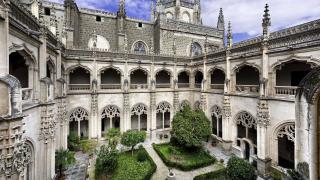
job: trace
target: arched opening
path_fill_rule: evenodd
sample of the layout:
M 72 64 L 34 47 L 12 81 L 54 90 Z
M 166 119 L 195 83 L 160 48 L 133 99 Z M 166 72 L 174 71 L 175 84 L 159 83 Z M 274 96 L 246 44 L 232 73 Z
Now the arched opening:
M 292 122 L 292 124 L 288 124 L 284 126 L 279 130 L 277 134 L 278 146 L 278 165 L 282 167 L 290 169 L 294 169 L 295 165 L 295 152 L 294 154 L 295 148 L 294 144 L 295 138 L 295 126 Z
M 69 76 L 69 90 L 90 90 L 90 72 L 87 70 L 81 67 L 78 67 L 70 71 Z
M 278 66 L 276 72 L 276 84 L 275 91 L 276 95 L 295 95 L 297 87 L 301 81 L 311 70 L 311 65 L 304 62 L 294 61 L 292 61 Z
M 211 110 L 212 126 L 212 130 L 213 134 L 217 136 L 218 137 L 222 138 L 222 111 L 220 107 L 218 106 L 213 106 Z
M 190 55 L 191 57 L 198 56 L 202 55 L 202 48 L 200 44 L 196 42 L 194 42 L 191 44 L 190 51 L 191 52 Z
M 195 80 L 195 88 L 201 88 L 201 86 L 203 79 L 203 73 L 201 71 L 197 71 L 195 74 L 195 78 L 194 76 Z
M 156 75 L 156 87 L 159 88 L 170 88 L 171 86 L 171 82 L 170 84 L 171 78 L 171 76 L 169 72 L 165 70 L 163 70 L 159 71 Z
M 222 70 L 218 69 L 214 69 L 216 70 L 212 71 L 211 76 L 211 89 L 222 89 L 223 91 L 224 87 L 225 77 L 225 74 Z
M 259 76 L 259 71 L 257 68 L 250 66 L 246 65 L 239 68 L 236 73 L 236 88 L 237 92 L 246 93 L 258 93 L 259 91 L 259 81 L 260 83 Z
M 74 109 L 71 113 L 69 117 L 69 132 L 73 132 L 77 133 L 79 137 L 88 137 L 89 131 L 88 133 L 89 127 L 89 116 L 88 112 L 84 109 L 80 107 Z
M 134 106 L 131 111 L 131 129 L 137 130 L 141 131 L 142 130 L 146 131 L 147 129 L 147 109 L 145 105 L 141 104 L 138 104 Z
M 157 112 L 156 117 L 157 129 L 161 129 L 170 128 L 170 104 L 166 102 L 164 102 L 160 103 L 157 107 L 156 114 Z
M 183 12 L 182 16 L 182 20 L 185 22 L 190 23 L 191 21 L 190 14 L 187 12 Z
M 178 88 L 189 88 L 190 86 L 190 79 L 189 74 L 185 71 L 183 71 L 179 73 L 178 76 Z
M 46 69 L 46 77 L 52 80 L 53 82 L 54 80 L 54 75 L 55 65 L 49 60 L 48 62 L 47 60 Z
M 136 42 L 133 46 L 133 53 L 140 54 L 147 54 L 147 47 L 145 43 L 141 41 Z
M 20 82 L 22 88 L 29 88 L 29 68 L 26 61 L 22 55 L 21 56 L 18 52 L 14 52 L 9 55 L 9 74 L 17 78 Z
M 120 128 L 120 112 L 119 108 L 115 106 L 110 105 L 106 107 L 105 107 L 102 113 L 101 120 L 101 130 L 102 134 L 107 132 L 109 128 Z
M 121 73 L 117 70 L 112 68 L 108 68 L 108 69 L 101 71 L 101 89 L 121 89 Z
M 148 76 L 147 72 L 142 70 L 143 69 L 136 69 L 138 70 L 134 70 L 130 75 L 130 80 L 131 86 L 130 84 L 131 89 L 147 89 L 148 87 Z
M 237 132 L 237 145 L 243 148 L 242 149 L 242 150 L 244 157 L 246 157 L 249 150 L 250 155 L 248 156 L 250 157 L 252 155 L 257 153 L 257 124 L 256 119 L 249 113 L 244 111 L 237 114 L 239 115 L 236 116 Z M 249 145 L 245 144 L 248 143 L 249 143 Z

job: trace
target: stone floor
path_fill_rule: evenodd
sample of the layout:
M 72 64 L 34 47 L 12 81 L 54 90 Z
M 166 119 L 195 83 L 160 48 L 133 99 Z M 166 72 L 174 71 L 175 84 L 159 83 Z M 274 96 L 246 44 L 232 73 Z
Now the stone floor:
M 88 155 L 81 152 L 76 152 L 75 157 L 76 159 L 76 163 L 72 166 L 69 167 L 65 172 L 65 180 L 85 180 L 86 178 L 87 172 L 87 168 L 89 165 L 89 159 Z
M 224 160 L 224 165 L 226 166 L 228 161 L 231 156 L 229 155 L 224 154 L 221 149 L 220 147 L 214 147 L 210 144 L 212 143 L 206 143 L 205 145 L 204 143 L 204 148 L 207 149 L 210 153 L 212 155 L 215 157 L 216 157 L 216 158 L 219 162 L 221 158 L 222 159 Z

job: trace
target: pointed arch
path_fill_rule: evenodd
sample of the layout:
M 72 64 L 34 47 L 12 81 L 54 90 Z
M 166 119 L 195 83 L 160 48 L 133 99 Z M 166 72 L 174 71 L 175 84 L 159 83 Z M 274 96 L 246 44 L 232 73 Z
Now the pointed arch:
M 143 130 L 147 131 L 147 126 L 148 110 L 146 105 L 142 103 L 139 103 L 135 105 L 131 108 L 131 129 L 135 129 L 140 131 Z
M 103 108 L 101 115 L 101 132 L 103 133 L 107 131 L 108 129 L 113 128 L 120 128 L 121 119 L 121 114 L 120 109 L 118 106 L 114 105 L 107 105 L 107 106 Z
M 156 113 L 156 121 L 157 129 L 161 129 L 170 128 L 171 108 L 172 110 L 170 103 L 163 101 L 164 102 L 160 102 L 157 106 Z
M 68 118 L 69 116 L 69 132 L 77 132 L 78 136 L 81 137 L 88 137 L 89 133 L 89 114 L 87 110 L 85 108 L 81 107 L 77 107 L 70 111 Z

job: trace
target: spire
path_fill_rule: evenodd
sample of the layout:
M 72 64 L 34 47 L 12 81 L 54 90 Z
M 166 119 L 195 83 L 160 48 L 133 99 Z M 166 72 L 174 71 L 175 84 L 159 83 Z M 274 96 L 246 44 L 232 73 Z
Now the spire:
M 118 16 L 121 17 L 125 17 L 126 16 L 125 5 L 125 0 L 120 0 L 119 5 L 119 9 L 117 13 Z
M 267 4 L 266 3 L 263 17 L 263 24 L 262 22 L 263 32 L 263 36 L 264 40 L 267 40 L 269 37 L 269 28 L 271 25 L 269 10 L 269 5 Z
M 151 5 L 150 9 L 151 7 L 151 21 L 155 21 L 155 12 L 154 3 L 152 0 Z
M 220 8 L 219 16 L 218 19 L 217 28 L 220 30 L 224 30 L 225 29 L 224 24 L 224 17 L 222 8 Z
M 232 34 L 232 30 L 231 23 L 229 20 L 228 25 L 227 40 L 227 48 L 231 48 L 232 46 L 232 38 L 233 40 Z

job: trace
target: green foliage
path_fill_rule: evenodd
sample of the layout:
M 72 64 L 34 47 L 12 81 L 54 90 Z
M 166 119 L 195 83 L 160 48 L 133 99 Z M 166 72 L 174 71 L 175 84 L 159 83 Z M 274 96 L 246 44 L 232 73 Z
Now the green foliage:
M 88 153 L 90 155 L 94 153 L 96 149 L 97 145 L 97 141 L 93 140 L 81 140 L 80 143 L 81 149 L 84 153 Z
M 226 168 L 225 168 L 215 171 L 200 175 L 195 177 L 194 180 L 229 180 L 227 176 L 226 175 Z
M 142 151 L 138 151 L 137 156 L 137 160 L 140 162 L 146 161 L 147 159 L 147 154 Z
M 282 173 L 279 171 L 273 168 L 271 170 L 271 176 L 273 179 L 274 180 L 281 180 L 282 179 L 281 176 L 282 178 Z
M 123 134 L 121 140 L 121 144 L 128 147 L 131 147 L 132 154 L 133 156 L 133 151 L 135 146 L 139 143 L 141 143 L 145 141 L 146 137 L 146 132 L 142 131 L 133 130 L 129 130 L 124 133 Z
M 228 160 L 227 171 L 228 177 L 233 180 L 256 180 L 257 177 L 255 173 L 255 168 L 248 162 L 235 156 L 233 156 Z
M 292 169 L 288 170 L 287 171 L 287 172 L 291 178 L 293 180 L 303 180 L 303 177 L 296 171 Z
M 109 175 L 116 169 L 118 164 L 118 160 L 119 154 L 117 150 L 111 147 L 103 145 L 104 146 L 101 146 L 99 153 L 96 160 L 95 170 L 95 174 L 96 178 Z
M 129 152 L 121 153 L 118 160 L 118 166 L 117 168 L 112 175 L 111 179 L 114 180 L 149 180 L 152 176 L 155 171 L 156 171 L 157 167 L 150 156 L 149 155 L 144 148 L 138 149 L 136 154 L 135 152 L 133 157 Z M 146 160 L 141 162 L 137 160 L 138 158 L 136 157 L 140 154 L 144 154 L 147 158 Z
M 115 148 L 118 144 L 119 141 L 121 137 L 121 133 L 119 129 L 117 128 L 113 128 L 109 129 L 105 134 L 105 137 L 108 139 L 109 143 L 109 145 L 114 147 Z
M 205 116 L 204 112 L 200 110 L 192 111 L 190 107 L 186 106 L 182 111 L 177 113 L 174 117 L 172 123 L 172 135 L 179 143 L 180 144 L 185 146 L 189 148 L 200 147 L 202 146 L 202 140 L 206 139 L 211 133 L 210 122 L 206 116 Z
M 187 171 L 207 166 L 211 164 L 215 163 L 216 159 L 206 152 L 205 150 L 201 149 L 195 149 L 191 150 L 184 147 L 179 147 L 175 145 L 169 144 L 153 144 L 153 147 L 157 153 L 163 161 L 167 166 L 177 168 L 184 171 Z
M 62 176 L 63 173 L 62 172 L 69 166 L 75 163 L 75 161 L 76 161 L 74 156 L 74 152 L 67 150 L 59 149 L 61 150 L 57 150 L 55 154 L 55 164 L 56 168 L 59 172 L 59 176 Z
M 69 132 L 71 133 L 69 134 L 67 140 L 68 138 L 68 149 L 71 151 L 79 151 L 80 149 L 80 139 L 77 134 L 78 133 L 73 132 Z

